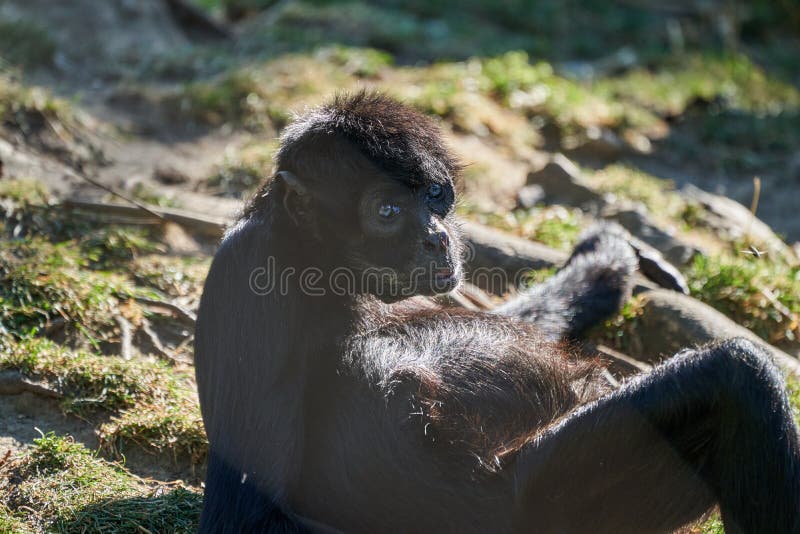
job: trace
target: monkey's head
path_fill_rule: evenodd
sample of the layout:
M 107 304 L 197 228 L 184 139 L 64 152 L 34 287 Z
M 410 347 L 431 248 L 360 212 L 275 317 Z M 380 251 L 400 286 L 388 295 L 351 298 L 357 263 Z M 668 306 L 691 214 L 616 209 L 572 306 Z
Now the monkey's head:
M 285 130 L 276 160 L 276 176 L 268 188 L 277 212 L 284 216 L 290 230 L 297 230 L 297 245 L 324 271 L 336 270 L 340 282 L 349 277 L 353 292 L 373 294 L 385 301 L 394 301 L 414 295 L 431 295 L 450 291 L 458 285 L 462 276 L 461 257 L 463 249 L 453 218 L 455 196 L 453 180 L 461 168 L 444 145 L 438 127 L 428 118 L 397 102 L 379 94 L 361 92 L 354 95 L 337 97 L 330 103 L 295 119 Z

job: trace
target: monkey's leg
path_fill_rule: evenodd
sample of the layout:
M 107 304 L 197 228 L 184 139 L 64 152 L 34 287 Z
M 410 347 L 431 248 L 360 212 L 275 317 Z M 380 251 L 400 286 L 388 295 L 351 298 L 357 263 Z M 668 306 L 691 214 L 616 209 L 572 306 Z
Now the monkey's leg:
M 219 455 L 212 451 L 209 456 L 204 499 L 204 506 L 199 528 L 199 533 L 225 533 L 236 534 L 240 533 L 313 534 L 342 534 L 339 530 L 284 510 L 272 498 L 241 475 L 241 471 L 230 466 Z
M 547 431 L 521 451 L 515 469 L 517 516 L 515 520 L 520 532 L 666 532 L 699 517 L 713 502 L 719 503 L 726 533 L 800 533 L 800 443 L 779 372 L 761 349 L 745 339 L 734 339 L 698 350 L 682 352 L 648 376 L 629 382 L 613 393 L 583 407 Z
M 513 316 L 532 322 L 551 339 L 577 337 L 581 332 L 607 318 L 619 310 L 630 296 L 638 260 L 634 251 L 627 241 L 625 232 L 612 225 L 598 225 L 587 234 L 575 248 L 572 255 L 564 266 L 549 279 L 524 291 L 518 296 L 495 309 L 495 313 Z
M 241 471 L 234 468 L 227 463 L 213 449 L 210 453 L 207 471 L 203 510 L 199 528 L 199 533 L 255 533 L 260 532 L 293 533 L 310 532 L 288 514 L 284 513 L 271 497 L 258 489 L 252 482 L 242 477 Z

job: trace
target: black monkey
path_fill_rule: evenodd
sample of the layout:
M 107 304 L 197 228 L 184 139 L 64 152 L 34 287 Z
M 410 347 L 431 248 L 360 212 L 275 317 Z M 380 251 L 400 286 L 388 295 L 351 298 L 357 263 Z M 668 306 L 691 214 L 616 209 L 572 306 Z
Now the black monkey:
M 563 269 L 544 285 L 524 293 L 492 314 L 438 308 L 422 297 L 454 289 L 461 276 L 461 244 L 453 217 L 453 178 L 460 171 L 431 120 L 383 96 L 365 92 L 340 98 L 295 120 L 284 133 L 273 179 L 264 185 L 223 240 L 206 282 L 197 324 L 196 365 L 201 407 L 211 446 L 201 532 L 664 532 L 693 521 L 718 502 L 727 533 L 800 532 L 800 452 L 798 436 L 779 373 L 763 351 L 741 338 L 680 353 L 648 375 L 632 379 L 616 390 L 605 384 L 597 364 L 574 358 L 562 340 L 617 309 L 627 296 L 636 258 L 620 235 L 602 230 L 586 237 Z

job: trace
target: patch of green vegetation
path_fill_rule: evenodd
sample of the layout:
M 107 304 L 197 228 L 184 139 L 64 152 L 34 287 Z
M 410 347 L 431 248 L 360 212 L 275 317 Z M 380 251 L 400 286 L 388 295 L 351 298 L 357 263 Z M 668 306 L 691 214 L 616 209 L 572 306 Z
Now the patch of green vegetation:
M 100 426 L 98 432 L 102 444 L 107 450 L 118 452 L 128 443 L 136 444 L 146 449 L 169 450 L 174 454 L 187 454 L 193 465 L 202 462 L 207 451 L 207 445 L 190 370 L 183 370 L 172 367 L 161 361 L 139 358 L 127 361 L 117 357 L 93 354 L 79 350 L 70 350 L 43 338 L 29 338 L 18 341 L 6 340 L 5 347 L 0 352 L 0 369 L 16 369 L 30 378 L 50 384 L 63 396 L 62 407 L 67 413 L 75 413 L 86 417 L 101 410 L 112 413 L 111 418 Z
M 516 51 L 493 58 L 483 60 L 479 84 L 482 89 L 492 94 L 511 107 L 532 115 L 544 116 L 568 130 L 577 126 L 582 127 L 613 124 L 618 120 L 615 115 L 619 113 L 609 101 L 592 93 L 577 83 L 555 74 L 552 66 L 546 62 L 530 63 L 527 53 Z
M 608 98 L 632 101 L 663 116 L 676 116 L 684 113 L 689 105 L 699 102 L 706 102 L 723 109 L 746 111 L 758 115 L 776 115 L 782 112 L 795 111 L 800 107 L 800 90 L 769 75 L 744 55 L 691 54 L 666 58 L 660 62 L 657 69 L 637 68 L 621 76 L 603 79 L 594 84 L 593 91 Z
M 18 534 L 27 534 L 34 531 L 23 521 L 22 514 L 16 515 L 4 505 L 0 504 L 0 532 Z
M 124 449 L 131 443 L 147 450 L 168 451 L 174 456 L 185 455 L 192 466 L 202 464 L 208 451 L 208 444 L 197 400 L 189 393 L 191 385 L 186 384 L 173 384 L 165 397 L 157 402 L 148 402 L 124 411 L 99 427 L 98 434 L 103 448 L 124 458 Z
M 181 107 L 187 108 L 188 112 L 201 121 L 216 125 L 222 124 L 226 122 L 241 122 L 251 126 L 258 126 L 258 119 L 263 117 L 266 111 L 263 106 L 264 102 L 259 95 L 259 87 L 253 76 L 247 70 L 237 70 L 222 76 L 218 79 L 211 82 L 198 82 L 190 84 L 185 88 L 181 101 Z
M 158 189 L 139 181 L 132 189 L 131 192 L 133 198 L 146 204 L 161 207 L 180 207 L 180 203 L 173 196 L 165 195 Z
M 528 272 L 522 282 L 525 287 L 529 287 L 544 282 L 553 276 L 558 271 L 558 267 L 555 266 L 536 270 L 532 270 Z
M 45 29 L 34 21 L 23 20 L 0 20 L 0 58 L 18 66 L 29 67 L 47 66 L 52 63 L 56 49 L 55 44 Z
M 534 230 L 531 238 L 552 247 L 563 250 L 568 250 L 575 244 L 581 230 L 578 214 L 574 211 L 566 210 L 553 210 L 541 220 Z
M 265 142 L 261 141 L 247 145 L 234 153 L 227 156 L 222 166 L 206 182 L 207 187 L 216 194 L 237 198 L 250 195 L 268 176 L 273 163 L 273 158 L 279 143 L 275 140 Z
M 725 532 L 723 523 L 721 517 L 717 511 L 709 519 L 698 525 L 691 530 L 691 534 L 724 534 Z
M 23 208 L 28 208 L 34 206 L 45 206 L 51 203 L 53 199 L 48 189 L 40 182 L 29 179 L 5 179 L 0 181 L 0 199 L 8 200 L 15 204 L 19 205 Z
M 70 350 L 44 338 L 30 338 L 9 343 L 0 353 L 0 369 L 17 369 L 25 375 L 57 386 L 64 399 L 62 406 L 68 412 L 85 414 L 97 410 L 117 411 L 134 406 L 138 402 L 171 396 L 178 387 L 178 379 L 166 364 L 145 359 L 127 361 L 114 357 L 91 354 L 81 350 Z
M 584 223 L 579 209 L 568 209 L 562 206 L 549 206 L 527 210 L 518 209 L 504 215 L 500 214 L 483 212 L 467 204 L 463 204 L 458 207 L 458 213 L 462 216 L 493 227 L 530 239 L 541 242 L 551 247 L 563 250 L 568 250 L 575 244 Z
M 89 266 L 94 270 L 117 267 L 136 258 L 140 255 L 161 251 L 162 247 L 157 243 L 153 241 L 152 236 L 148 230 L 142 228 L 112 225 L 94 228 L 87 232 L 79 241 L 79 245 L 84 258 L 90 262 Z
M 0 72 L 0 123 L 15 127 L 27 136 L 34 133 L 48 123 L 63 128 L 62 135 L 69 136 L 71 131 L 76 127 L 82 125 L 82 119 L 67 101 L 53 97 L 50 92 L 40 87 L 24 85 L 10 75 Z
M 42 238 L 35 238 L 5 243 L 0 253 L 0 322 L 8 331 L 24 336 L 44 330 L 55 321 L 62 321 L 66 330 L 78 330 L 95 342 L 106 337 L 108 330 L 114 326 L 113 312 L 119 305 L 121 296 L 134 294 L 134 289 L 123 275 L 89 270 L 89 258 L 72 242 L 52 243 Z
M 356 80 L 354 75 L 337 66 L 335 58 L 320 59 L 310 55 L 285 55 L 278 59 L 235 69 L 210 80 L 191 83 L 182 90 L 176 102 L 180 112 L 187 113 L 196 120 L 215 125 L 230 123 L 255 131 L 269 131 L 282 128 L 288 121 L 292 110 L 300 110 L 304 105 L 319 103 L 323 97 L 352 87 Z
M 637 296 L 629 300 L 615 316 L 605 321 L 603 325 L 593 328 L 589 337 L 597 342 L 629 355 L 637 355 L 642 353 L 641 349 L 638 345 L 638 331 L 640 319 L 643 312 L 643 301 L 641 296 Z
M 800 267 L 788 265 L 779 260 L 767 257 L 757 258 L 747 255 L 726 254 L 712 257 L 697 256 L 686 275 L 693 296 L 717 309 L 771 343 L 796 340 L 800 334 Z
M 51 433 L 35 440 L 35 447 L 23 456 L 0 468 L 7 479 L 14 481 L 0 490 L 0 509 L 4 508 L 12 513 L 11 520 L 32 531 L 65 532 L 196 532 L 202 499 L 200 494 L 182 487 L 160 485 L 138 478 L 115 464 L 103 460 L 68 437 L 58 437 Z
M 696 226 L 698 219 L 702 216 L 703 208 L 699 204 L 688 201 L 675 190 L 675 184 L 671 181 L 656 177 L 634 167 L 622 164 L 612 164 L 599 171 L 586 173 L 591 185 L 599 191 L 612 194 L 621 199 L 643 204 L 651 214 L 660 219 L 664 219 L 687 229 Z
M 786 376 L 786 383 L 787 393 L 795 420 L 800 424 L 800 380 L 794 375 L 790 374 Z
M 210 257 L 171 257 L 155 254 L 137 258 L 132 261 L 131 268 L 132 275 L 138 285 L 153 288 L 163 294 L 173 297 L 184 297 L 190 295 L 199 295 L 210 266 Z
M 369 78 L 376 77 L 382 69 L 391 66 L 394 62 L 392 55 L 386 52 L 372 48 L 357 48 L 338 45 L 327 47 L 323 47 L 316 52 L 316 57 L 324 61 L 329 61 L 338 66 L 348 73 L 361 78 Z

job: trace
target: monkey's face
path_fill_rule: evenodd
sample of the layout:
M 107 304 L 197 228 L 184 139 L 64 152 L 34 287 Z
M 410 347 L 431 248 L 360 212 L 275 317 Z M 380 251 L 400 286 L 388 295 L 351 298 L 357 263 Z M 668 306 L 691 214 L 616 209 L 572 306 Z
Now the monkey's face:
M 356 239 L 348 240 L 348 254 L 358 268 L 363 290 L 387 301 L 394 301 L 416 295 L 432 295 L 451 291 L 459 284 L 462 274 L 460 259 L 462 246 L 453 221 L 454 192 L 451 181 L 427 181 L 420 184 L 411 185 L 392 180 L 384 179 L 372 183 L 361 192 L 357 207 L 360 232 Z

